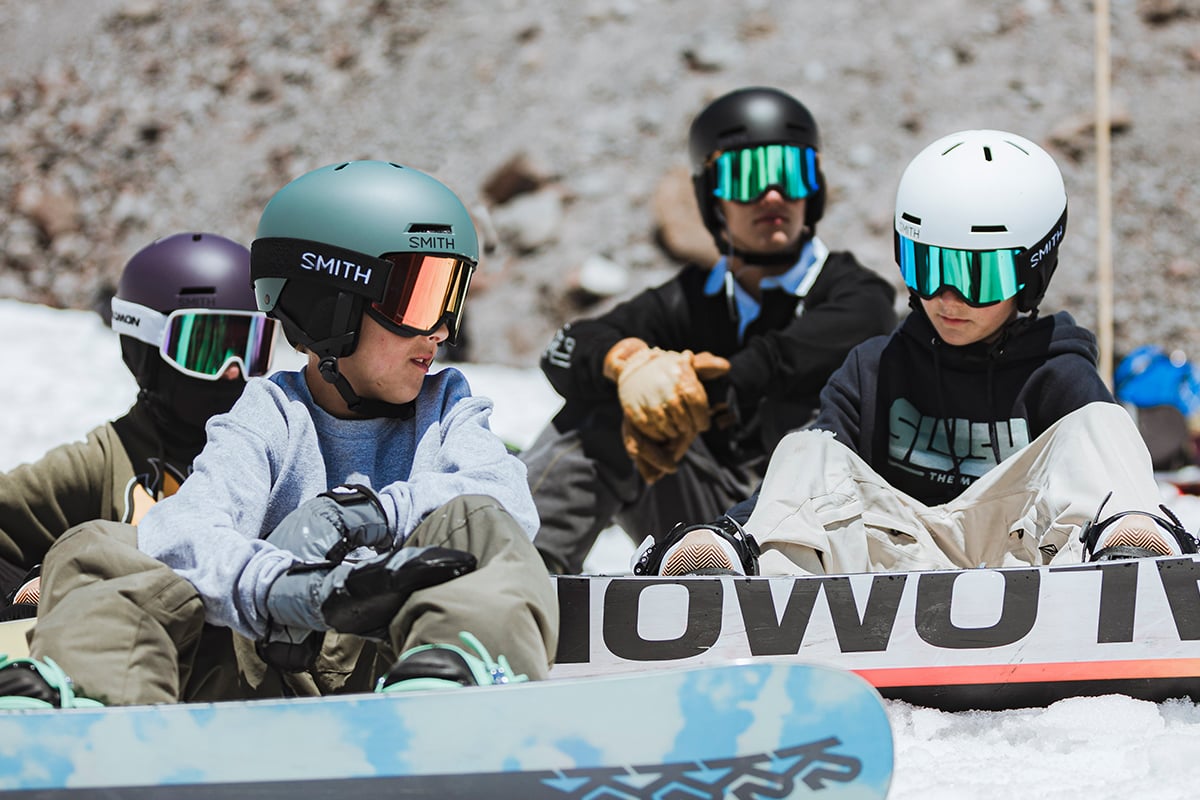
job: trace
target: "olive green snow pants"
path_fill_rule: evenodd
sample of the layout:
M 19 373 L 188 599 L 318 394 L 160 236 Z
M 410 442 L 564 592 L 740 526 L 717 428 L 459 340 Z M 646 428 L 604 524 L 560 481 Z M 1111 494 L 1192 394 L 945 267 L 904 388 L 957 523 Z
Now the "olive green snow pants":
M 136 549 L 136 527 L 100 520 L 74 527 L 56 542 L 45 558 L 37 624 L 31 634 L 31 656 L 53 658 L 73 680 L 79 692 L 111 706 L 369 691 L 374 681 L 406 649 L 428 643 L 460 644 L 459 631 L 471 631 L 494 656 L 505 655 L 515 671 L 536 680 L 547 676 L 557 645 L 558 613 L 556 596 L 542 561 L 522 529 L 494 498 L 464 495 L 431 513 L 413 532 L 405 546 L 439 546 L 472 552 L 478 560 L 478 569 L 462 577 L 413 593 L 390 623 L 389 642 L 371 642 L 346 634 L 328 633 L 317 664 L 309 673 L 283 674 L 260 661 L 251 642 L 230 630 L 205 623 L 203 603 L 192 585 L 167 566 Z

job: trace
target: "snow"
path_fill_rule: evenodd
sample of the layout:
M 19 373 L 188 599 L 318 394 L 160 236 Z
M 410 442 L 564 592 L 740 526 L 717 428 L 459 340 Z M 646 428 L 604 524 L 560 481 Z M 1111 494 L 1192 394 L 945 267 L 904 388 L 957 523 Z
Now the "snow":
M 1021 798 L 1025 800 L 1114 800 L 1128 798 L 1189 798 L 1196 794 L 1189 768 L 1191 757 L 1200 752 L 1200 710 L 1192 702 L 1179 700 L 1156 704 L 1120 696 L 1065 699 L 1046 708 L 993 712 L 946 713 L 888 701 L 896 744 L 896 771 L 891 799 L 956 800 L 963 798 Z M 136 393 L 136 385 L 122 364 L 116 336 L 92 312 L 56 310 L 0 299 L 0 352 L 9 376 L 0 392 L 0 470 L 39 458 L 51 446 L 81 438 L 93 427 L 126 411 Z M 537 370 L 470 364 L 462 366 L 476 393 L 494 398 L 493 428 L 512 444 L 527 446 L 558 407 L 558 399 Z M 606 531 L 586 565 L 590 572 L 626 572 L 633 544 L 615 528 Z M 1192 531 L 1200 511 L 1187 497 L 1169 500 Z M 296 355 L 280 349 L 276 366 L 296 366 Z

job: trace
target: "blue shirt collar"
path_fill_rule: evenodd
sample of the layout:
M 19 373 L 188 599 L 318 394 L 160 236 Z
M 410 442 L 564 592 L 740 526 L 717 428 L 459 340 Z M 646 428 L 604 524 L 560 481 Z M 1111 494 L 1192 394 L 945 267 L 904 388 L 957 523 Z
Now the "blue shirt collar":
M 824 243 L 814 237 L 803 248 L 796 263 L 783 274 L 765 277 L 759 285 L 762 290 L 779 289 L 804 298 L 820 271 L 829 252 Z M 709 296 L 717 295 L 725 291 L 727 279 L 733 288 L 732 302 L 736 307 L 739 341 L 743 338 L 747 328 L 760 315 L 761 305 L 731 277 L 726 257 L 721 256 L 712 268 L 704 287 L 704 293 Z
M 815 238 L 808 242 L 802 250 L 796 263 L 784 274 L 765 277 L 759 286 L 763 289 L 780 288 L 789 293 L 803 296 L 807 292 L 808 286 L 805 281 L 808 272 L 815 262 L 819 261 L 823 262 L 829 251 L 819 239 Z M 721 256 L 711 270 L 704 288 L 704 293 L 710 296 L 718 294 L 723 291 L 728 266 L 726 256 Z

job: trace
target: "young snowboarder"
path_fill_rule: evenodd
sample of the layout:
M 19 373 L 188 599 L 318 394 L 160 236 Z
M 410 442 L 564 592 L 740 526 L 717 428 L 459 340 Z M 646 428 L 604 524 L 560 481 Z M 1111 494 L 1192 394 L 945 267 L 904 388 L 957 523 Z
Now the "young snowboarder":
M 31 643 L 31 658 L 0 667 L 0 693 L 52 704 L 67 694 L 45 680 L 56 666 L 74 681 L 74 693 L 108 704 L 135 704 L 367 690 L 375 683 L 379 651 L 384 691 L 545 678 L 557 643 L 557 606 L 550 581 L 530 540 L 538 524 L 522 465 L 487 427 L 492 402 L 471 395 L 464 376 L 454 369 L 428 374 L 440 344 L 455 339 L 479 250 L 468 211 L 447 187 L 419 171 L 392 163 L 364 161 L 331 165 L 301 176 L 275 194 L 260 218 L 251 264 L 258 306 L 281 322 L 290 341 L 309 354 L 306 368 L 251 382 L 233 410 L 209 424 L 209 440 L 181 490 L 149 510 L 138 527 L 96 521 L 69 531 L 47 554 L 39 619 Z
M 26 575 L 38 566 L 52 543 L 70 527 L 95 519 L 136 523 L 154 502 L 173 493 L 186 476 L 205 442 L 204 426 L 210 417 L 229 411 L 250 378 L 268 373 L 277 323 L 258 310 L 250 283 L 250 251 L 240 244 L 212 233 L 186 232 L 159 239 L 139 250 L 124 266 L 112 303 L 112 327 L 119 334 L 123 359 L 140 387 L 135 404 L 124 416 L 91 430 L 84 441 L 58 446 L 36 462 L 20 466 L 0 476 L 0 597 L 12 597 L 14 604 L 0 612 L 5 618 L 32 617 L 36 611 L 38 578 Z
M 535 543 L 551 571 L 577 573 L 601 530 L 616 521 L 635 539 L 666 530 L 677 519 L 708 519 L 747 496 L 761 479 L 768 454 L 784 434 L 811 421 L 822 386 L 854 345 L 895 325 L 893 287 L 848 252 L 833 252 L 814 234 L 826 201 L 826 182 L 820 167 L 818 127 L 810 111 L 794 97 L 771 87 L 748 87 L 720 96 L 699 113 L 689 129 L 689 147 L 695 192 L 702 219 L 723 256 L 714 265 L 688 265 L 666 284 L 644 292 L 597 318 L 569 323 L 557 335 L 542 358 L 542 370 L 565 401 L 563 409 L 523 455 L 542 524 Z
M 761 491 L 716 524 L 677 528 L 661 545 L 644 551 L 636 571 L 653 575 L 678 551 L 725 551 L 741 571 L 774 574 L 992 567 L 1195 552 L 1195 542 L 1168 511 L 1158 515 L 1159 493 L 1145 445 L 1129 415 L 1113 399 L 1096 368 L 1096 339 L 1065 312 L 1039 318 L 1037 311 L 1055 268 L 1066 225 L 1067 197 L 1058 166 L 1042 148 L 1022 137 L 1000 131 L 980 130 L 954 133 L 927 146 L 905 169 L 898 188 L 895 213 L 895 256 L 910 294 L 911 313 L 893 335 L 875 338 L 854 349 L 822 393 L 820 415 L 811 428 L 787 436 L 773 454 Z

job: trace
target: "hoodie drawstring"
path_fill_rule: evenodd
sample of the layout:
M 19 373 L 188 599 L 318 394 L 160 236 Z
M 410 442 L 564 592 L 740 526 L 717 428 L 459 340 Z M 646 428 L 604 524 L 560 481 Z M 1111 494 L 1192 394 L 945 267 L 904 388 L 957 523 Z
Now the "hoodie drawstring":
M 947 452 L 952 461 L 955 483 L 960 483 L 962 475 L 960 467 L 966 457 L 965 453 L 962 457 L 956 453 L 955 447 L 954 426 L 952 427 L 946 405 L 941 378 L 940 347 L 942 343 L 938 337 L 934 336 L 931 341 L 935 373 L 935 388 L 939 409 L 939 416 L 943 426 L 946 439 Z

